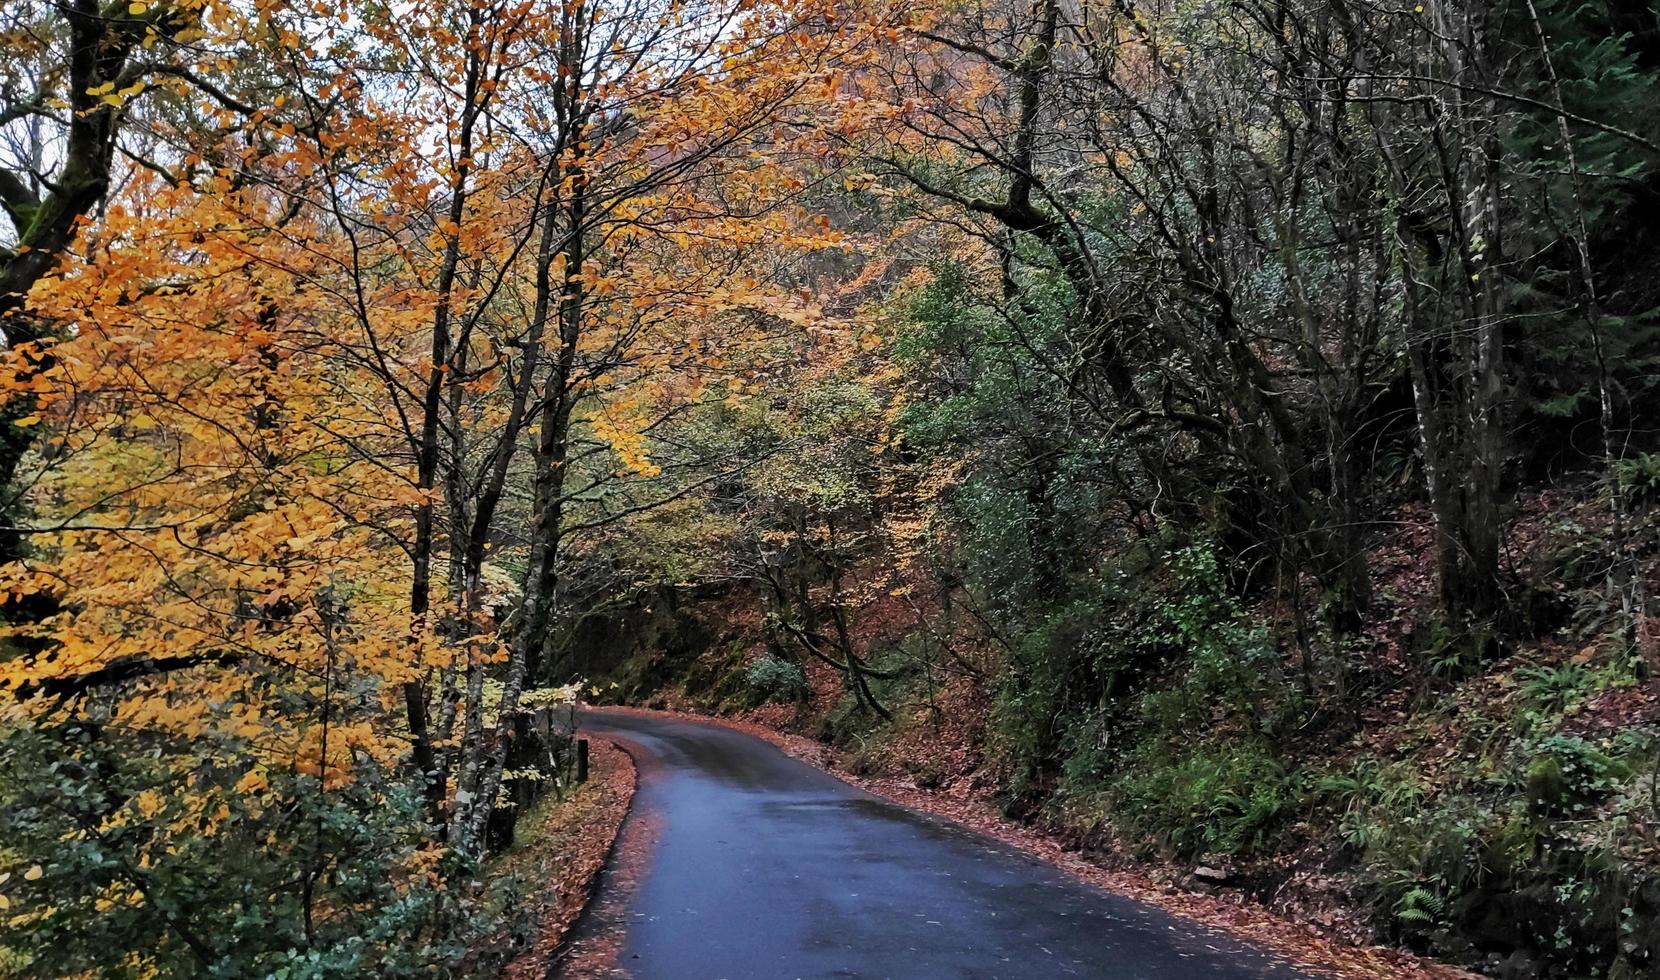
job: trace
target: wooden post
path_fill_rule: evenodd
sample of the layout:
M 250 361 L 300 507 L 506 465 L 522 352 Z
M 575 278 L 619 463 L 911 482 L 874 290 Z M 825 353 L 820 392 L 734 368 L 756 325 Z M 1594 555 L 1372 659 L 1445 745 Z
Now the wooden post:
M 589 769 L 589 741 L 585 738 L 578 738 L 576 745 L 576 765 L 575 778 L 578 783 L 583 783 L 587 781 Z

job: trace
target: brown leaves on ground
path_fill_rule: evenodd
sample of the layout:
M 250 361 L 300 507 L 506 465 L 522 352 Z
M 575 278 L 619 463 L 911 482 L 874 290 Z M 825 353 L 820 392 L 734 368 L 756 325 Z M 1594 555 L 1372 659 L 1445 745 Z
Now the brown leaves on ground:
M 636 784 L 636 769 L 627 754 L 608 741 L 590 740 L 590 780 L 568 805 L 554 808 L 541 834 L 559 845 L 554 849 L 552 873 L 537 900 L 541 905 L 541 922 L 534 941 L 519 953 L 502 972 L 503 980 L 531 980 L 547 975 L 549 962 L 588 902 L 594 880 L 605 861 L 629 807 Z

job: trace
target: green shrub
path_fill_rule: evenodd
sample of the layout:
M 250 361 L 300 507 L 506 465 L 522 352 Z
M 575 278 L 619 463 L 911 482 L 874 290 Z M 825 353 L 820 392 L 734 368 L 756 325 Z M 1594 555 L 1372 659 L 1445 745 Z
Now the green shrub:
M 1413 915 L 1400 916 L 1402 908 L 1417 908 L 1430 913 L 1435 909 L 1421 901 L 1407 899 L 1417 889 L 1447 898 L 1462 894 L 1481 880 L 1485 873 L 1484 835 L 1493 815 L 1472 798 L 1456 796 L 1429 798 L 1414 806 L 1395 805 L 1378 807 L 1369 814 L 1370 836 L 1366 849 L 1366 860 L 1381 891 L 1381 897 L 1396 919 L 1408 924 L 1428 921 Z
M 1220 708 L 1252 729 L 1270 735 L 1296 714 L 1296 687 L 1285 674 L 1264 624 L 1245 612 L 1229 593 L 1215 553 L 1205 545 L 1178 549 L 1169 563 L 1174 581 L 1152 599 L 1150 613 L 1135 638 L 1147 650 L 1170 650 L 1186 661 L 1187 669 L 1172 682 L 1148 693 L 1142 700 L 1142 715 L 1153 731 L 1186 741 L 1214 726 Z
M 745 674 L 749 686 L 763 697 L 763 701 L 790 702 L 804 699 L 809 691 L 806 675 L 799 665 L 772 656 L 763 656 L 751 662 Z
M 1641 453 L 1619 461 L 1617 474 L 1620 487 L 1630 498 L 1632 503 L 1639 508 L 1650 508 L 1660 501 L 1660 454 Z
M 28 951 L 27 976 L 332 978 L 445 975 L 498 922 L 475 894 L 436 891 L 433 881 L 470 879 L 473 871 L 447 852 L 430 848 L 419 795 L 368 758 L 357 759 L 350 782 L 324 790 L 314 777 L 278 770 L 244 770 L 231 754 L 200 751 L 198 767 L 184 770 L 158 746 L 151 754 L 112 751 L 118 732 L 75 723 L 58 728 L 15 731 L 0 740 L 0 871 L 15 920 L 2 946 Z M 256 789 L 239 785 L 246 772 L 265 777 Z M 201 750 L 207 738 L 175 750 Z M 134 938 L 144 937 L 142 963 Z
M 1204 853 L 1236 854 L 1264 849 L 1271 844 L 1299 797 L 1297 777 L 1264 750 L 1249 746 L 1205 748 L 1172 759 L 1159 759 L 1157 752 L 1145 751 L 1115 785 L 1113 819 L 1120 827 L 1142 840 L 1155 841 L 1186 857 Z
M 1056 608 L 1012 640 L 1009 652 L 1010 669 L 1002 675 L 993 712 L 994 748 L 1009 765 L 1012 793 L 1023 794 L 1055 760 L 1065 730 L 1075 719 L 1078 709 L 1069 703 L 1070 699 L 1090 696 L 1079 681 L 1088 677 L 1088 671 L 1072 669 L 1089 663 L 1087 652 L 1092 634 L 1100 628 L 1101 610 L 1091 602 L 1079 601 Z
M 1528 756 L 1525 768 L 1524 784 L 1533 805 L 1546 810 L 1565 808 L 1582 809 L 1593 799 L 1613 790 L 1632 773 L 1625 761 L 1611 755 L 1584 739 L 1576 736 L 1556 734 L 1523 746 L 1522 750 Z

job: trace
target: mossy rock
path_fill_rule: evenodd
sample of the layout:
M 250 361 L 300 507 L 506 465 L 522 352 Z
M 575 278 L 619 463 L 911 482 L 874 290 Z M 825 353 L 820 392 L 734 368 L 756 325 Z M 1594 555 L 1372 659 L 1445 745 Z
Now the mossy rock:
M 1487 842 L 1484 855 L 1487 866 L 1496 874 L 1502 876 L 1515 875 L 1533 864 L 1538 854 L 1538 839 L 1542 823 L 1537 816 L 1520 807 L 1504 819 Z
M 1569 787 L 1561 761 L 1553 755 L 1542 755 L 1529 762 L 1525 778 L 1525 785 L 1530 803 L 1536 810 L 1548 810 L 1557 808 L 1568 801 Z

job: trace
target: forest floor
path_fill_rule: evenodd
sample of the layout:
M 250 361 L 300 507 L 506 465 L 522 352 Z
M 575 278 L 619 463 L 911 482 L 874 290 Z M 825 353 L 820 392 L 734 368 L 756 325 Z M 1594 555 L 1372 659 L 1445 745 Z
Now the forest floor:
M 851 784 L 896 803 L 931 814 L 996 839 L 1051 864 L 1089 884 L 1136 899 L 1267 948 L 1298 963 L 1342 978 L 1429 980 L 1450 980 L 1475 976 L 1465 971 L 1427 961 L 1394 948 L 1351 945 L 1329 937 L 1317 926 L 1282 915 L 1254 903 L 1237 891 L 1209 895 L 1183 890 L 1145 870 L 1105 866 L 1088 859 L 1060 835 L 1008 819 L 1000 813 L 989 792 L 953 792 L 921 787 L 909 779 L 861 774 L 852 756 L 815 740 L 782 729 L 777 713 L 763 709 L 725 717 L 684 710 L 610 707 L 608 711 L 669 718 L 698 718 L 764 739 L 794 757 L 826 771 Z
M 604 864 L 632 800 L 638 775 L 628 754 L 607 740 L 593 739 L 590 743 L 590 779 L 568 798 L 548 801 L 526 815 L 533 825 L 522 830 L 522 840 L 498 858 L 493 877 L 515 876 L 533 884 L 526 904 L 534 910 L 523 918 L 524 930 L 501 939 L 517 949 L 499 976 L 507 980 L 538 980 L 547 974 L 549 964 L 588 902 L 597 875 Z

